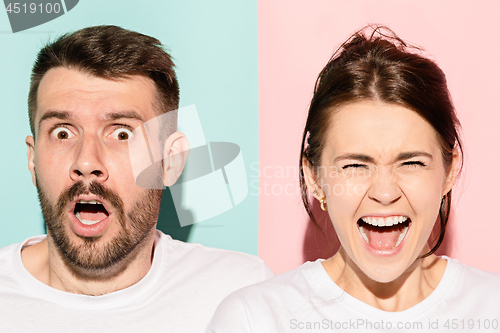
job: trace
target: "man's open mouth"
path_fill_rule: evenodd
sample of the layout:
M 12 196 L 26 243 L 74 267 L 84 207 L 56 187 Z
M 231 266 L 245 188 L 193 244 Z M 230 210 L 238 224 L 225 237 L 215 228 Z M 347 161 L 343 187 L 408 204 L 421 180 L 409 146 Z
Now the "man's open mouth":
M 82 223 L 86 225 L 92 225 L 97 223 L 109 216 L 108 212 L 102 204 L 102 203 L 97 200 L 92 200 L 88 201 L 84 200 L 79 200 L 75 205 L 74 214 L 78 220 Z
M 363 217 L 358 220 L 358 227 L 362 236 L 366 242 L 371 248 L 384 251 L 391 250 L 400 245 L 406 234 L 411 223 L 411 219 L 405 216 L 392 216 L 388 217 Z

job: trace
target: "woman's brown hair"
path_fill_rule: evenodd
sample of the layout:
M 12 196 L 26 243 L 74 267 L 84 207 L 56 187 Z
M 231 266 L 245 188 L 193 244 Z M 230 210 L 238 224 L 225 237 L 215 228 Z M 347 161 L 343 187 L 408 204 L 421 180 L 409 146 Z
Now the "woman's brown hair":
M 439 138 L 445 169 L 449 171 L 453 157 L 453 149 L 456 148 L 462 155 L 462 146 L 458 130 L 460 126 L 447 86 L 445 74 L 434 61 L 420 55 L 420 49 L 409 46 L 387 27 L 379 26 L 368 26 L 353 34 L 333 55 L 317 78 L 302 138 L 300 161 L 300 182 L 302 198 L 305 208 L 314 225 L 320 228 L 313 214 L 305 183 L 303 167 L 304 158 L 309 163 L 313 170 L 320 165 L 321 156 L 332 114 L 339 105 L 364 100 L 373 100 L 400 105 L 415 111 L 433 126 Z M 440 219 L 440 233 L 433 247 L 423 258 L 435 252 L 443 242 L 451 206 L 451 189 L 442 199 L 439 213 Z

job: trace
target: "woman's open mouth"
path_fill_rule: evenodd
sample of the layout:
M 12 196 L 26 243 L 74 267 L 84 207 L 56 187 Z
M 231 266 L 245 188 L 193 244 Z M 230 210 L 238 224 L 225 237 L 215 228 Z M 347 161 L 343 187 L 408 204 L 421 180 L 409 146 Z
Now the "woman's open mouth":
M 391 216 L 389 217 L 363 217 L 358 220 L 358 227 L 361 235 L 371 249 L 378 251 L 390 251 L 398 247 L 404 239 L 411 224 L 411 218 L 404 216 Z

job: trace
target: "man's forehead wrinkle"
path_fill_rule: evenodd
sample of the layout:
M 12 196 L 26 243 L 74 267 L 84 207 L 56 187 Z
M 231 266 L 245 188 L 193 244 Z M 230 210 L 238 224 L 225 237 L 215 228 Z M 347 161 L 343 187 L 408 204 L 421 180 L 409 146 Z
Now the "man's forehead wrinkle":
M 141 115 L 134 111 L 114 111 L 116 112 L 112 112 L 105 114 L 104 118 L 107 120 L 116 120 L 124 118 L 129 119 L 135 119 L 140 121 L 143 122 L 145 121 Z

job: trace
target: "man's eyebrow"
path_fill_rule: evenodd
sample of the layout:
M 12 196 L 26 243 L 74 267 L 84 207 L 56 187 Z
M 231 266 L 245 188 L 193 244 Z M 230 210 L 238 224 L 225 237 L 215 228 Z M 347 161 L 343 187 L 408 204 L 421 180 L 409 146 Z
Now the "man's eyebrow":
M 144 123 L 144 120 L 137 112 L 133 111 L 125 111 L 123 112 L 113 112 L 106 114 L 104 118 L 107 120 L 116 120 L 125 118 L 128 119 L 136 119 Z M 42 115 L 41 119 L 40 119 L 38 128 L 40 129 L 41 123 L 46 120 L 53 118 L 61 119 L 62 120 L 71 118 L 70 113 L 65 111 L 48 111 Z
M 334 163 L 339 161 L 342 160 L 348 159 L 353 160 L 357 160 L 363 162 L 375 163 L 375 162 L 374 158 L 368 155 L 362 154 L 349 153 L 347 154 L 341 155 L 337 157 L 334 159 Z
M 105 119 L 110 120 L 116 120 L 124 118 L 129 119 L 136 119 L 142 121 L 140 122 L 144 122 L 144 119 L 137 112 L 133 111 L 125 111 L 123 112 L 113 112 L 106 114 Z
M 49 111 L 45 113 L 44 113 L 41 118 L 39 122 L 39 126 L 38 127 L 40 131 L 40 129 L 41 123 L 46 120 L 52 118 L 64 119 L 68 119 L 71 117 L 69 113 L 70 112 L 62 111 Z

